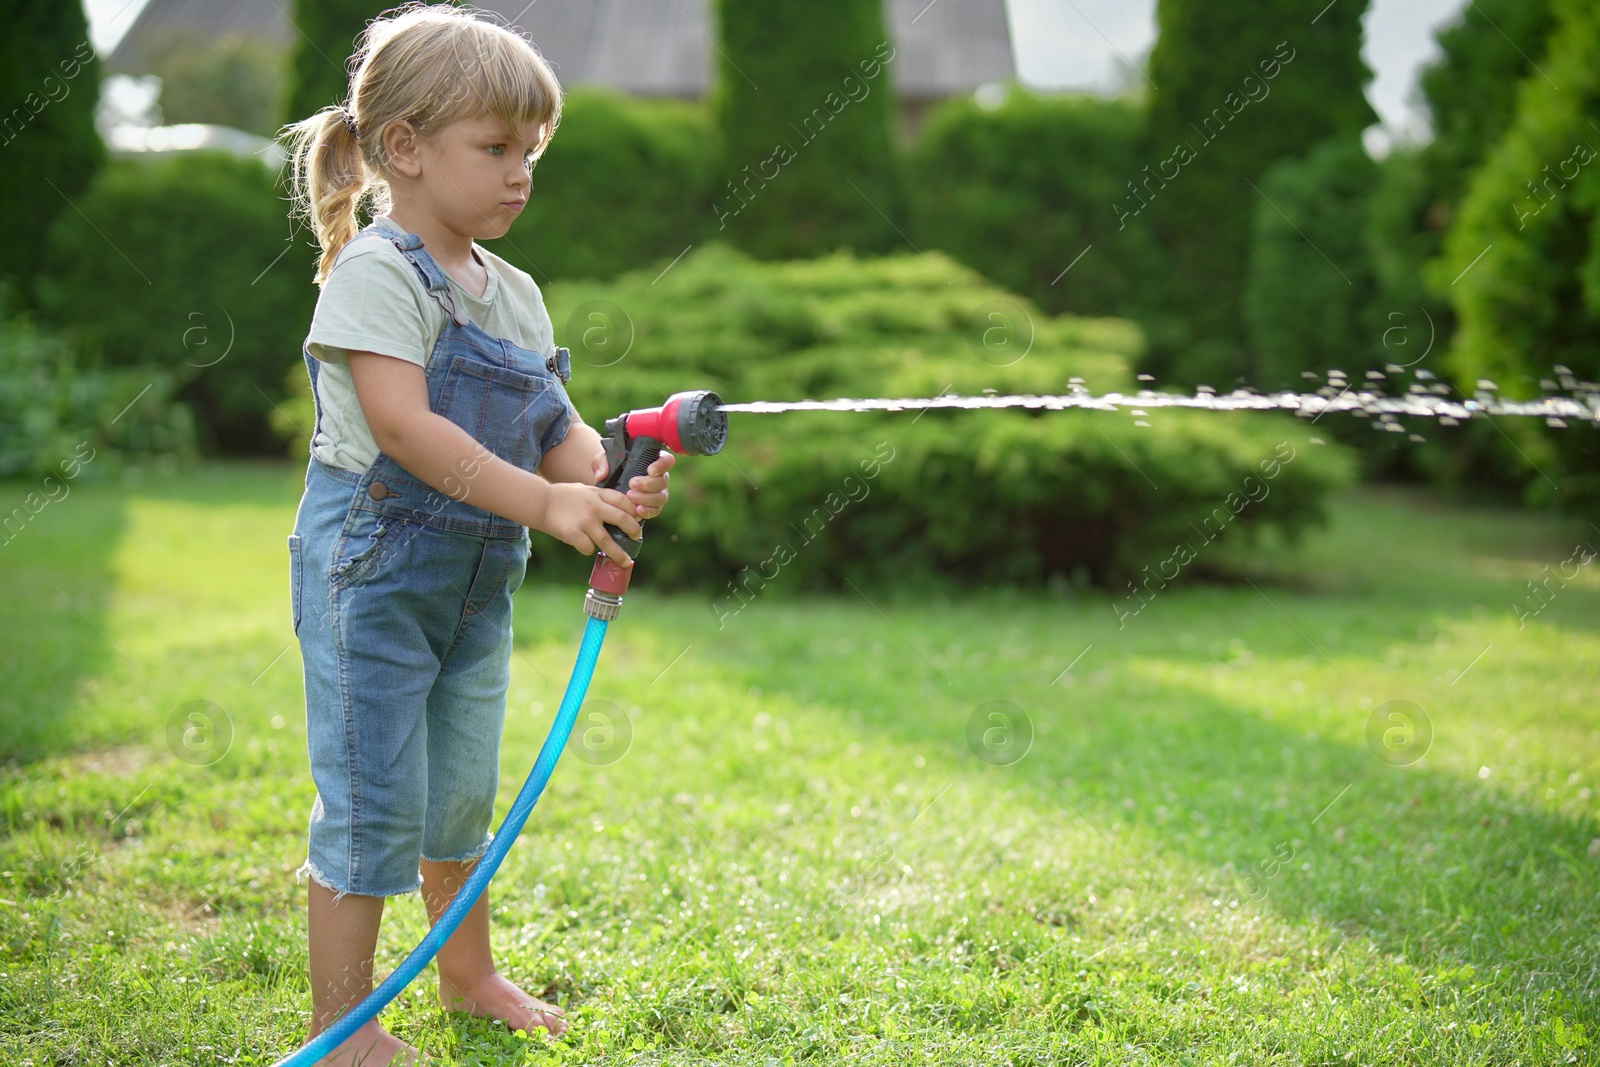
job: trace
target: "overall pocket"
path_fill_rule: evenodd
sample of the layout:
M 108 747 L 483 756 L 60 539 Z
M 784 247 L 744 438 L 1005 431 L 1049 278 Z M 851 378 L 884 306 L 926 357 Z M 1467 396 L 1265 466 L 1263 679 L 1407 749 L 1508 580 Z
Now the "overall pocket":
M 362 509 L 354 509 L 348 517 L 334 548 L 329 576 L 330 583 L 335 586 L 348 587 L 367 580 L 395 553 L 397 546 L 390 543 L 397 527 L 407 525 L 403 520 Z
M 437 413 L 459 426 L 501 459 L 525 470 L 536 470 L 543 457 L 542 445 L 552 424 L 566 414 L 567 406 L 557 380 L 483 362 L 462 354 L 453 355 L 440 395 Z

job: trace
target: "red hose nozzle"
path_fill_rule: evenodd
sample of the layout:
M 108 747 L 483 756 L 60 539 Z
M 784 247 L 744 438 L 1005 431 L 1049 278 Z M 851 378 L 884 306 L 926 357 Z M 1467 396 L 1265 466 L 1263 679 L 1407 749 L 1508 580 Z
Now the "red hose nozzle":
M 727 417 L 718 394 L 702 390 L 676 393 L 659 407 L 634 410 L 607 421 L 604 446 L 609 469 L 600 486 L 625 492 L 632 479 L 645 474 L 664 446 L 675 453 L 694 455 L 716 454 L 726 441 Z M 633 569 L 619 565 L 603 554 L 598 555 L 592 571 L 584 610 L 595 618 L 614 619 Z M 606 531 L 632 557 L 636 557 L 643 541 L 627 537 L 620 529 L 607 523 Z
M 722 401 L 716 393 L 707 390 L 681 392 L 673 395 L 659 407 L 634 410 L 624 415 L 626 431 L 629 438 L 650 437 L 664 444 L 671 452 L 694 455 L 708 455 L 718 453 L 727 438 L 727 415 L 721 408 Z

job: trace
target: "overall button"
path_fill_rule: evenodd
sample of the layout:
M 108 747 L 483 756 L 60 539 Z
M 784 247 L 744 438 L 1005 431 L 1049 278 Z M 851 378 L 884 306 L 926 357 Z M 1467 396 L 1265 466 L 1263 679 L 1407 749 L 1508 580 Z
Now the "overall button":
M 374 481 L 369 487 L 369 495 L 372 499 L 381 501 L 392 495 L 399 495 L 397 494 L 392 494 L 386 484 L 380 481 Z

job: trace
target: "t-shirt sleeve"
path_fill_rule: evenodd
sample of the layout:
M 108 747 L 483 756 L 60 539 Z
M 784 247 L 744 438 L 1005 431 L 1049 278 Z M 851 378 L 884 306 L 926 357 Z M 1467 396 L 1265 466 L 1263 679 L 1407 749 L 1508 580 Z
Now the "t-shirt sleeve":
M 428 305 L 429 300 L 414 267 L 386 241 L 365 238 L 347 246 L 326 278 L 316 304 L 306 346 L 312 357 L 331 363 L 346 364 L 348 350 L 368 351 L 401 358 L 425 367 L 436 333 Z

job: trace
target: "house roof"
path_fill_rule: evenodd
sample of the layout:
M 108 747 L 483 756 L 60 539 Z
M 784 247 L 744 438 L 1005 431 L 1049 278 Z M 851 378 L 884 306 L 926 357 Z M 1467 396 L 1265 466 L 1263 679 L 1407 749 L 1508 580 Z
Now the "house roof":
M 498 13 L 528 34 L 551 63 L 564 85 L 601 84 L 640 96 L 703 97 L 715 77 L 711 0 L 484 0 L 475 6 Z M 986 82 L 1012 80 L 1015 70 L 1004 0 L 885 0 L 886 25 L 897 54 L 890 68 L 897 94 L 903 99 L 928 100 L 967 92 Z M 150 0 L 107 61 L 109 71 L 139 73 L 147 68 L 146 47 L 167 31 L 182 29 L 209 35 L 238 34 L 289 46 L 295 33 L 281 0 Z

